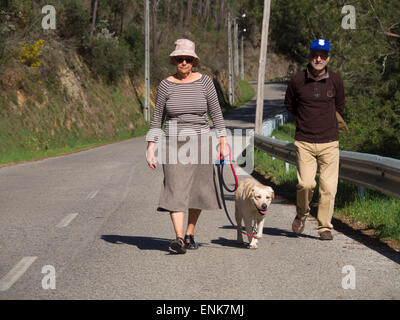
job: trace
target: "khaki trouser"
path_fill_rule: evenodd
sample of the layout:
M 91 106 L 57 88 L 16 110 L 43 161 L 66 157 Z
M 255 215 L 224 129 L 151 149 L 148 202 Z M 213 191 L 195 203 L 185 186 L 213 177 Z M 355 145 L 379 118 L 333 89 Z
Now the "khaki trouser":
M 331 222 L 334 209 L 334 205 L 337 189 L 339 169 L 339 142 L 337 141 L 326 143 L 311 143 L 300 141 L 295 141 L 297 160 L 297 176 L 298 180 L 297 189 L 297 203 L 296 207 L 297 215 L 300 219 L 304 219 L 310 214 L 310 204 L 316 184 L 315 178 L 318 165 L 320 169 L 319 182 L 318 227 L 319 234 L 324 231 L 333 229 Z

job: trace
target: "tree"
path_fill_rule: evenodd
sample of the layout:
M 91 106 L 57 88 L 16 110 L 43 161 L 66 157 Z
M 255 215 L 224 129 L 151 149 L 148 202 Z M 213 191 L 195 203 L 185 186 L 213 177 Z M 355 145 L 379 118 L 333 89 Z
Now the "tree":
M 187 6 L 187 12 L 185 22 L 185 32 L 189 26 L 192 16 L 192 10 L 193 4 L 193 0 L 189 0 Z
M 158 16 L 157 18 L 158 12 L 158 8 L 160 1 L 161 0 L 153 0 L 152 15 L 151 23 L 152 27 L 152 33 L 151 37 L 153 41 L 152 49 L 153 57 L 157 57 L 158 55 Z M 154 66 L 157 67 L 157 65 Z
M 95 31 L 96 20 L 97 10 L 98 0 L 91 0 L 91 22 L 92 20 L 90 35 L 91 39 L 93 37 L 94 29 Z

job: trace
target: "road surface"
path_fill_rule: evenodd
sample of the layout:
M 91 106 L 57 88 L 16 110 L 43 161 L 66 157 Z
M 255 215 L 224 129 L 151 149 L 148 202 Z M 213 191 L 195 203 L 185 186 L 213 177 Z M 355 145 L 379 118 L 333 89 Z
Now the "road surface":
M 400 299 L 400 254 L 389 248 L 367 246 L 350 230 L 343 232 L 333 231 L 334 241 L 324 242 L 319 240 L 315 220 L 307 221 L 304 233 L 298 236 L 291 231 L 291 224 L 295 214 L 295 206 L 278 195 L 270 206 L 258 250 L 251 250 L 235 244 L 236 234 L 222 210 L 203 212 L 197 226 L 196 239 L 201 245 L 198 251 L 189 251 L 184 255 L 173 254 L 168 250 L 170 240 L 175 238 L 169 214 L 155 212 L 163 176 L 161 168 L 151 171 L 145 161 L 145 138 L 140 137 L 68 155 L 0 168 L 0 299 L 235 299 Z M 254 117 L 255 100 L 228 116 L 226 122 L 228 127 L 251 128 Z M 283 85 L 268 83 L 265 87 L 265 115 L 282 110 Z M 233 198 L 230 194 L 225 198 L 233 219 Z

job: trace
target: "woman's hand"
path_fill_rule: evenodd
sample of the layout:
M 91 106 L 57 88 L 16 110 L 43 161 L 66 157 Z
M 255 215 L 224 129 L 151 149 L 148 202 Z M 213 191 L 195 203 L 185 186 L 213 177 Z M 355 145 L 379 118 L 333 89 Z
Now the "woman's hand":
M 155 154 L 154 147 L 155 143 L 153 142 L 148 142 L 147 151 L 147 153 L 146 160 L 148 164 L 151 169 L 156 169 L 157 165 L 157 162 Z
M 226 138 L 224 137 L 220 137 L 220 141 L 219 156 L 219 160 L 225 160 L 226 156 L 227 158 L 229 154 L 229 150 L 227 145 Z

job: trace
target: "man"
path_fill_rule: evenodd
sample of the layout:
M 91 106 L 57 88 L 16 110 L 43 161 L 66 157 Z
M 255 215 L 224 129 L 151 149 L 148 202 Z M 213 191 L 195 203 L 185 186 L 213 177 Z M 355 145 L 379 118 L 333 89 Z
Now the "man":
M 303 233 L 306 219 L 310 212 L 310 204 L 316 184 L 315 178 L 318 165 L 320 169 L 319 183 L 318 232 L 321 240 L 333 240 L 331 219 L 333 214 L 338 181 L 339 165 L 339 136 L 336 112 L 343 112 L 345 104 L 344 87 L 340 76 L 327 68 L 330 58 L 330 43 L 323 39 L 317 39 L 311 43 L 308 59 L 309 63 L 306 69 L 293 75 L 288 85 L 285 98 L 285 107 L 296 116 L 296 124 L 295 143 L 297 159 L 297 193 L 296 216 L 292 225 L 292 230 L 297 233 Z

